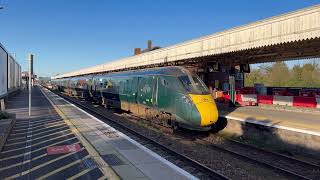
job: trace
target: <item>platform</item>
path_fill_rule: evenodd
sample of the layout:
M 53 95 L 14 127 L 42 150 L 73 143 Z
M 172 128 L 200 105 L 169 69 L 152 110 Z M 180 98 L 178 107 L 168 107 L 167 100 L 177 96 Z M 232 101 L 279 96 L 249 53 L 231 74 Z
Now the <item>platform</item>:
M 36 86 L 33 90 L 33 100 L 32 117 L 28 118 L 27 99 L 27 93 L 25 90 L 17 96 L 11 99 L 8 103 L 8 111 L 17 114 L 17 122 L 6 143 L 3 150 L 0 154 L 0 178 L 40 178 L 67 179 L 65 178 L 98 179 L 197 179 L 187 172 L 161 157 L 145 147 L 101 121 L 49 91 Z M 58 152 L 59 150 L 51 148 L 64 145 L 80 144 L 80 151 L 58 154 L 49 154 Z
M 19 94 L 10 98 L 7 104 L 7 111 L 16 114 L 16 122 L 12 129 L 0 155 L 0 179 L 42 179 L 49 178 L 56 179 L 75 178 L 86 179 L 90 178 L 97 179 L 111 177 L 95 164 L 94 157 L 84 146 L 61 117 L 55 112 L 53 107 L 46 99 L 38 88 L 34 88 L 32 92 L 33 100 L 32 116 L 28 117 L 28 96 L 27 91 L 23 91 Z M 48 155 L 47 148 L 52 147 L 66 145 L 72 145 L 76 144 L 80 147 L 73 152 L 60 154 Z
M 267 148 L 280 152 L 285 152 L 299 156 L 306 156 L 320 158 L 319 154 L 320 150 L 320 112 L 304 112 L 280 110 L 263 108 L 256 106 L 248 106 L 232 108 L 232 109 L 225 107 L 219 105 L 219 113 L 221 118 L 228 120 L 220 124 L 223 124 L 224 129 L 218 133 L 234 137 L 238 139 L 250 142 L 260 147 Z
M 291 111 L 272 109 L 263 108 L 256 106 L 245 106 L 243 107 L 239 107 L 231 109 L 224 108 L 226 107 L 221 108 L 220 115 L 221 117 L 225 117 L 228 119 L 243 121 L 250 123 L 262 125 L 277 128 L 289 130 L 314 135 L 320 136 L 320 112 L 305 112 Z

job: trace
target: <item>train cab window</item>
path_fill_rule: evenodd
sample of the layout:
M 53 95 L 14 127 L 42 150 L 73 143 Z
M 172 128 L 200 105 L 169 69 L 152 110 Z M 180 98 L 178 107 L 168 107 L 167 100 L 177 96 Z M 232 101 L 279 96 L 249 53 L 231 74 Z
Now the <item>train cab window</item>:
M 168 86 L 169 84 L 167 80 L 163 79 L 162 80 L 162 85 L 164 86 Z
M 190 93 L 197 94 L 207 94 L 209 93 L 207 88 L 205 84 L 201 81 L 199 77 L 195 75 L 184 75 L 186 76 L 181 76 L 178 78 L 181 82 L 186 90 Z

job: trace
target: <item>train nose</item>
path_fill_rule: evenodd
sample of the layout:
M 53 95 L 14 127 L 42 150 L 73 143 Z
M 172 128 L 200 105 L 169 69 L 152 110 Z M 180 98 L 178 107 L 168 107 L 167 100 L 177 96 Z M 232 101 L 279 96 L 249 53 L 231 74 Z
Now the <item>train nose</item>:
M 213 99 L 210 94 L 208 95 L 197 95 L 189 94 L 197 109 L 200 115 L 200 126 L 209 126 L 213 124 L 217 121 L 218 117 L 218 111 L 215 103 Z

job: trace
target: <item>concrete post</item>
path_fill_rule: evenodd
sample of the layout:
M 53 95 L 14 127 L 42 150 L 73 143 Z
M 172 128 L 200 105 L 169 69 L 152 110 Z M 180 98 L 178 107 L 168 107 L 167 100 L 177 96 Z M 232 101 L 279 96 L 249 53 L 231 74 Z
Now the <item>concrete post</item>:
M 230 75 L 229 78 L 230 90 L 229 88 L 230 100 L 231 100 L 230 107 L 234 107 L 235 105 L 235 98 L 236 94 L 234 93 L 236 93 L 235 88 L 235 77 L 234 75 Z
M 1 111 L 4 111 L 5 110 L 5 106 L 4 99 L 1 99 L 0 102 Z

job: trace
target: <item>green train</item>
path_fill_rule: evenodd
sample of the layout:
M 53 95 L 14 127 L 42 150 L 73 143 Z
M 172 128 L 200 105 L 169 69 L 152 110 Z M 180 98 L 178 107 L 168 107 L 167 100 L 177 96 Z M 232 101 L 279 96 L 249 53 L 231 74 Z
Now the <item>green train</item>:
M 61 91 L 64 91 L 71 95 L 93 100 L 107 107 L 118 108 L 132 113 L 137 116 L 150 120 L 154 122 L 169 126 L 175 129 L 179 127 L 195 130 L 209 130 L 213 124 L 217 123 L 218 117 L 218 111 L 215 103 L 207 88 L 200 78 L 183 67 L 172 66 L 131 71 L 73 77 L 53 80 L 54 85 Z

